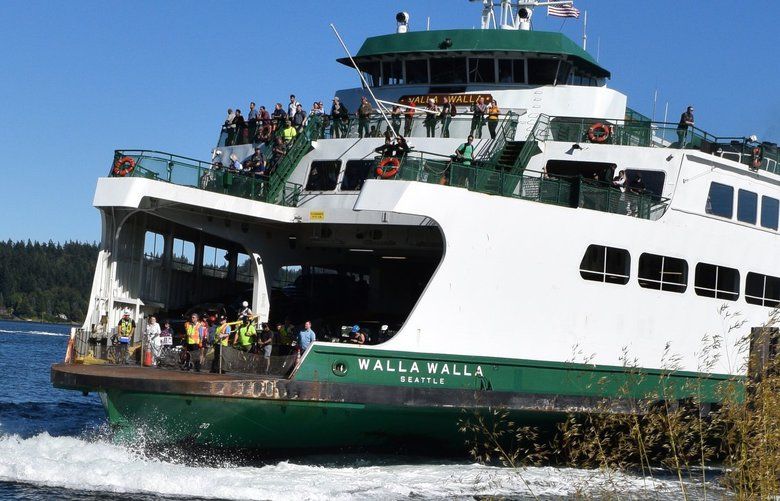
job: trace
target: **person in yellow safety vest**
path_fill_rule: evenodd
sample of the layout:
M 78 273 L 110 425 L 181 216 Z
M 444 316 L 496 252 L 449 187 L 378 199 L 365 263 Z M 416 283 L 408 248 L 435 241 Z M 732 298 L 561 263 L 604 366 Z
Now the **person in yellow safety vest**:
M 286 119 L 284 127 L 281 134 L 282 138 L 285 143 L 290 143 L 297 135 L 297 130 L 292 125 L 290 121 Z
M 248 317 L 244 316 L 242 319 L 242 324 L 238 326 L 233 341 L 235 347 L 243 351 L 249 351 L 256 337 L 256 331 L 253 323 L 251 323 Z
M 289 319 L 285 319 L 284 325 L 280 324 L 277 324 L 277 328 L 279 343 L 279 355 L 286 356 L 292 353 L 292 345 L 296 337 L 295 329 Z
M 125 364 L 129 363 L 128 354 L 128 349 L 133 340 L 136 327 L 135 321 L 130 318 L 130 310 L 124 310 L 123 315 L 117 326 L 116 332 L 112 340 L 113 344 L 119 346 L 121 362 Z
M 231 330 L 230 326 L 227 323 L 226 317 L 224 315 L 219 317 L 219 324 L 215 331 L 214 342 L 214 357 L 210 372 L 213 373 L 222 373 L 222 365 L 220 361 L 222 353 L 222 348 L 228 346 Z
M 185 323 L 185 328 L 187 348 L 190 355 L 190 359 L 194 366 L 196 372 L 200 372 L 201 366 L 201 358 L 200 356 L 201 344 L 204 337 L 203 335 L 207 330 L 207 325 L 199 319 L 198 313 L 192 313 L 190 321 Z

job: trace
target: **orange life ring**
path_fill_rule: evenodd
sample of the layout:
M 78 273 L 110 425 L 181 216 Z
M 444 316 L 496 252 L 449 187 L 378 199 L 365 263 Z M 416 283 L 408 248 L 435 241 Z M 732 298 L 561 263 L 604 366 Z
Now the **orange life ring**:
M 393 157 L 386 157 L 381 160 L 376 170 L 376 174 L 382 178 L 387 179 L 391 178 L 397 174 L 399 170 L 400 164 L 400 159 Z M 384 169 L 389 165 L 392 167 L 386 170 Z
M 122 177 L 124 177 L 132 173 L 135 167 L 136 163 L 133 158 L 128 156 L 124 156 L 116 160 L 113 167 L 113 174 Z
M 588 129 L 587 136 L 590 141 L 596 143 L 603 143 L 610 137 L 611 131 L 610 127 L 601 122 L 597 122 Z
M 753 168 L 758 169 L 759 169 L 762 163 L 762 156 L 761 154 L 762 152 L 760 147 L 754 147 L 752 151 L 752 159 L 751 164 Z

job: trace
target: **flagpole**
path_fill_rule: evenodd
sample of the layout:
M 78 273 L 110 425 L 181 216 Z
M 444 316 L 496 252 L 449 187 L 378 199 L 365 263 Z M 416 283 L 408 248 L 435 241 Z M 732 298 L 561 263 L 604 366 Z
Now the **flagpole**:
M 587 51 L 587 23 L 588 13 L 586 9 L 584 12 L 583 34 L 583 50 Z

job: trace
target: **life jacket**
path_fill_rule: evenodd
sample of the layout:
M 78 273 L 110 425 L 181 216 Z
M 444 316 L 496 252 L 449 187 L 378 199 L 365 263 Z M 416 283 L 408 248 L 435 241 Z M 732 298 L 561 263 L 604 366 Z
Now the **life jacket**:
M 253 324 L 247 325 L 241 325 L 238 330 L 238 341 L 239 345 L 244 346 L 249 346 L 252 342 L 251 336 L 255 334 L 255 330 Z
M 215 334 L 214 344 L 216 345 L 220 344 L 223 346 L 228 346 L 228 336 L 220 340 L 220 336 L 226 332 L 228 328 L 228 324 L 224 324 L 217 327 Z
M 194 324 L 186 321 L 185 325 L 187 344 L 200 344 L 201 339 L 200 337 L 201 329 L 201 325 L 199 321 Z
M 124 318 L 120 320 L 118 327 L 119 335 L 125 337 L 129 337 L 131 334 L 134 327 L 132 320 L 125 320 Z

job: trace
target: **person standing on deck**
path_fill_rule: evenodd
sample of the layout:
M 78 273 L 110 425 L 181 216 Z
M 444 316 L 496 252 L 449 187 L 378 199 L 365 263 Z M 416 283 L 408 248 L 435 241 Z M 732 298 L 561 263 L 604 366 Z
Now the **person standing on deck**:
M 441 138 L 450 138 L 449 126 L 453 118 L 456 114 L 456 108 L 454 104 L 450 103 L 447 97 L 444 97 L 440 115 L 440 119 L 442 123 Z
M 467 142 L 458 147 L 455 152 L 457 160 L 467 166 L 471 166 L 471 161 L 473 158 L 474 147 L 473 145 L 474 135 L 468 135 Z
M 677 129 L 679 148 L 683 149 L 686 145 L 688 136 L 688 131 L 689 127 L 693 127 L 694 123 L 693 106 L 688 106 L 686 111 L 682 113 Z
M 119 345 L 119 347 L 121 362 L 126 364 L 129 363 L 128 356 L 128 348 L 131 344 L 133 340 L 136 327 L 135 321 L 130 318 L 130 311 L 125 308 L 123 315 L 118 324 L 114 338 L 114 343 Z
M 292 119 L 292 118 L 296 112 L 298 106 L 301 106 L 299 102 L 297 101 L 296 96 L 291 94 L 290 96 L 290 100 L 288 106 L 287 114 L 290 119 Z
M 201 347 L 202 340 L 201 335 L 208 328 L 203 321 L 202 323 L 197 313 L 193 313 L 189 321 L 185 323 L 185 329 L 187 348 L 190 355 L 190 359 L 194 366 L 196 372 L 200 372 L 201 364 Z
M 433 98 L 429 98 L 425 110 L 426 112 L 424 120 L 424 125 L 426 129 L 426 137 L 435 137 L 435 132 L 437 120 L 440 111 L 438 107 L 437 107 Z
M 496 131 L 500 114 L 500 110 L 495 100 L 493 100 L 490 105 L 487 111 L 488 117 L 487 121 L 488 125 L 488 129 L 490 134 L 491 139 L 496 139 Z
M 299 358 L 303 357 L 303 356 L 312 343 L 316 340 L 316 336 L 315 332 L 311 328 L 311 321 L 306 321 L 304 325 L 304 329 L 299 332 L 298 337 L 298 346 Z
M 263 323 L 262 328 L 258 336 L 257 342 L 260 353 L 262 357 L 262 373 L 268 374 L 270 369 L 271 358 L 273 342 L 273 334 L 268 323 Z
M 246 352 L 249 352 L 256 336 L 256 331 L 254 326 L 248 317 L 245 316 L 241 318 L 242 322 L 237 329 L 233 339 L 233 343 L 236 348 Z
M 219 318 L 219 324 L 215 332 L 214 339 L 214 357 L 210 371 L 212 373 L 222 373 L 221 365 L 220 361 L 223 347 L 228 346 L 231 330 L 230 326 L 227 323 L 226 317 L 224 315 Z
M 404 113 L 404 132 L 403 136 L 408 137 L 411 135 L 412 131 L 415 113 L 415 105 L 413 101 L 410 101 Z
M 397 105 L 394 105 L 391 112 L 391 120 L 392 128 L 396 135 L 400 134 L 401 119 L 402 113 L 401 107 Z
M 358 130 L 360 138 L 370 137 L 369 126 L 370 118 L 374 111 L 366 97 L 361 97 L 361 104 L 357 112 L 358 120 Z
M 153 356 L 152 360 L 153 360 L 152 364 L 155 365 L 161 353 L 161 330 L 160 325 L 157 321 L 155 316 L 150 316 L 146 328 L 146 341 Z
M 253 316 L 253 313 L 247 301 L 243 301 L 242 304 L 242 309 L 239 313 L 239 318 L 244 316 L 249 317 Z
M 478 138 L 482 138 L 482 130 L 484 123 L 484 117 L 487 111 L 487 106 L 484 102 L 484 97 L 479 97 L 472 108 L 473 118 L 472 118 L 470 135 Z

